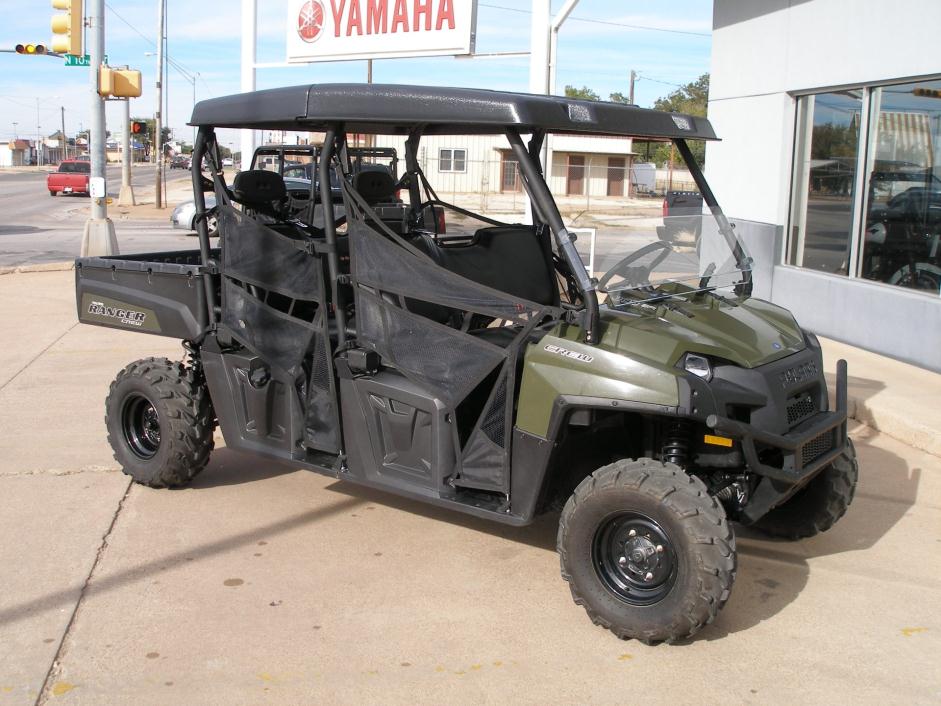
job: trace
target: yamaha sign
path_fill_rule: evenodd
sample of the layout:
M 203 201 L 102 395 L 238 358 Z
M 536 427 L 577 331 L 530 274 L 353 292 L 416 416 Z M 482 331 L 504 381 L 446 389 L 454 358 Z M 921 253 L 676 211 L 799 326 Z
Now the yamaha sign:
M 364 59 L 372 59 L 471 54 L 474 48 L 477 0 L 288 0 L 287 61 L 294 63 Z

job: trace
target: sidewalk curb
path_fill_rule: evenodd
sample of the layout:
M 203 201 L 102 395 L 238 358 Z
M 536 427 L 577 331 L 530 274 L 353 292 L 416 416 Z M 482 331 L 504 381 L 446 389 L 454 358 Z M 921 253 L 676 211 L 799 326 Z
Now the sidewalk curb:
M 871 404 L 865 400 L 855 396 L 849 390 L 847 398 L 847 412 L 848 418 L 895 439 L 907 445 L 935 456 L 941 457 L 941 436 L 933 429 L 895 411 Z M 835 387 L 830 383 L 827 388 L 830 399 L 835 399 Z
M 55 272 L 62 271 L 70 271 L 74 269 L 74 261 L 66 261 L 62 262 L 55 262 L 17 266 L 0 266 L 0 276 L 5 275 L 28 273 Z

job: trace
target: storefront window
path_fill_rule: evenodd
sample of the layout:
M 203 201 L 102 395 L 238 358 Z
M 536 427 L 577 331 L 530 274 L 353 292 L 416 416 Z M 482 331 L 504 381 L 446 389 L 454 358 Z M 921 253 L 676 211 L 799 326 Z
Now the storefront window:
M 851 241 L 853 234 L 853 209 L 862 104 L 862 89 L 812 95 L 801 98 L 792 219 L 791 264 L 837 274 L 848 274 Z
M 859 267 L 860 277 L 937 294 L 941 293 L 941 140 L 941 81 L 927 81 L 874 88 L 872 92 L 871 138 L 867 162 L 867 180 L 866 225 Z

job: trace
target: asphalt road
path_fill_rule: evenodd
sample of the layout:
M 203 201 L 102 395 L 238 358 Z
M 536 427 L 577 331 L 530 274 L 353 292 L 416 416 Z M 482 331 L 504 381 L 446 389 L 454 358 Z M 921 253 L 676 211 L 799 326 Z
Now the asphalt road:
M 0 266 L 15 266 L 69 260 L 78 257 L 89 200 L 82 196 L 50 196 L 45 187 L 46 171 L 30 172 L 0 172 Z M 166 210 L 166 219 L 131 219 L 114 221 L 120 250 L 124 253 L 171 250 L 195 247 L 195 240 L 184 231 L 172 229 L 169 222 L 170 211 Z M 146 188 L 153 182 L 153 168 L 149 165 L 143 165 L 132 170 L 132 184 L 138 191 Z M 120 165 L 108 166 L 109 194 L 117 197 L 121 176 Z M 189 178 L 189 171 L 168 171 L 168 185 Z

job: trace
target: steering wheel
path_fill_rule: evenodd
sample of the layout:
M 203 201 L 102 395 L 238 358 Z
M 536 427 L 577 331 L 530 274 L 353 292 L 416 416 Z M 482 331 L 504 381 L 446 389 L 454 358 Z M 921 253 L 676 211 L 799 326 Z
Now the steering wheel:
M 659 240 L 643 247 L 625 257 L 613 266 L 598 282 L 598 288 L 605 292 L 607 283 L 615 276 L 619 276 L 629 282 L 636 284 L 644 284 L 648 282 L 650 273 L 674 250 L 670 242 Z M 664 251 L 657 255 L 649 266 L 630 267 L 631 263 L 644 256 L 658 250 Z

